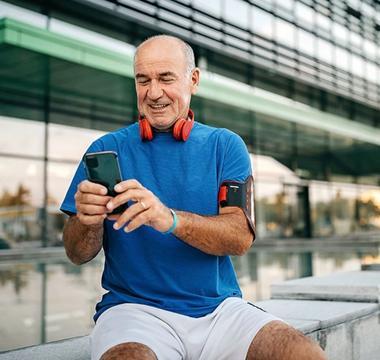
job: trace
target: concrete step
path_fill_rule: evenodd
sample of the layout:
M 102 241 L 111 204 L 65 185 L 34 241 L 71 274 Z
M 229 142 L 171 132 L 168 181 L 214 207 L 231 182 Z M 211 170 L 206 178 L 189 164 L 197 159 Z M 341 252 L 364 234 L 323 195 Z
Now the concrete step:
M 368 303 L 328 301 L 306 300 L 279 300 L 274 299 L 255 303 L 254 304 L 273 314 L 283 319 L 291 325 L 298 329 L 311 338 L 317 341 L 326 352 L 329 360 L 378 360 L 380 352 L 380 324 L 379 320 L 380 314 L 380 304 Z
M 380 271 L 356 271 L 352 272 L 337 273 L 321 277 L 308 277 L 287 281 L 277 284 L 271 285 L 271 299 L 278 299 L 332 300 L 343 301 L 368 302 L 380 302 Z

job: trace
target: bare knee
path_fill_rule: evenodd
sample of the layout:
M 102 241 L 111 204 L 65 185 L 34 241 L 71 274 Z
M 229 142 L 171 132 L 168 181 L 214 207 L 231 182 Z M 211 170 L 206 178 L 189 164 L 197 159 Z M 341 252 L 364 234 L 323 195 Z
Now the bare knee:
M 102 356 L 100 360 L 117 360 L 121 359 L 126 360 L 157 360 L 155 353 L 147 346 L 143 344 L 132 342 L 128 342 L 130 343 L 125 343 L 119 344 L 111 348 L 105 352 Z
M 294 328 L 280 321 L 272 321 L 262 328 L 256 335 L 249 348 L 246 360 L 288 360 L 292 359 L 303 360 L 328 360 L 325 354 L 318 344 L 313 341 Z

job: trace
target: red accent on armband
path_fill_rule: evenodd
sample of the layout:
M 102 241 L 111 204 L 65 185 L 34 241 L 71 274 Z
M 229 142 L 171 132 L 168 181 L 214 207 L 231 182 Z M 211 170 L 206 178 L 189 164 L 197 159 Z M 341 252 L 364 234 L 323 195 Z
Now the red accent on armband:
M 228 189 L 227 186 L 222 186 L 219 191 L 219 197 L 218 195 L 219 203 L 220 203 L 227 200 L 227 193 Z

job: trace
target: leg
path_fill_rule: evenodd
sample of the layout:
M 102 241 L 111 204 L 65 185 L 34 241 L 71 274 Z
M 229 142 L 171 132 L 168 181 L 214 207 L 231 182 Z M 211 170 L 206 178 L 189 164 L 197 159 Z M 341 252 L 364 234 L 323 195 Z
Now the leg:
M 308 338 L 299 331 L 284 323 L 279 321 L 271 321 L 260 330 L 252 341 L 247 354 L 246 360 L 327 360 L 327 357 L 319 345 Z
M 123 343 L 115 346 L 111 348 L 103 354 L 100 360 L 127 360 L 125 359 L 132 360 L 158 360 L 155 354 L 150 348 L 145 345 L 138 343 L 128 342 L 130 343 Z

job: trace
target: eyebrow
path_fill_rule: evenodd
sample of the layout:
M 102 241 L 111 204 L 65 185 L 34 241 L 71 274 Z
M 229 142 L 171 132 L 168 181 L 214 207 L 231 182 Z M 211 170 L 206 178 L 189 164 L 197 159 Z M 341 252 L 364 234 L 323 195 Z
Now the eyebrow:
M 167 72 L 159 73 L 159 77 L 163 77 L 170 76 L 177 77 L 177 75 L 173 72 L 169 71 L 165 71 Z M 144 74 L 140 73 L 137 73 L 135 76 L 136 79 L 141 78 L 148 78 L 148 76 Z

